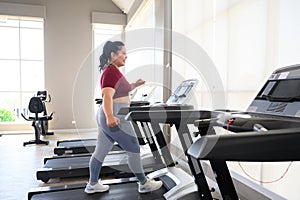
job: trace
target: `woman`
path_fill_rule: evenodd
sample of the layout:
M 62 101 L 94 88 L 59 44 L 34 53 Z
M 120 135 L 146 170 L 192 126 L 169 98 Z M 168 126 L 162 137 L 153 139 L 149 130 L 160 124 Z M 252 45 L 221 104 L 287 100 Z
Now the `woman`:
M 128 163 L 130 170 L 134 173 L 138 180 L 138 191 L 141 193 L 145 193 L 159 189 L 162 185 L 161 181 L 150 180 L 146 177 L 142 166 L 140 154 L 140 147 L 132 125 L 124 119 L 124 116 L 118 116 L 117 113 L 121 107 L 129 107 L 130 105 L 129 91 L 143 84 L 146 82 L 140 79 L 134 83 L 130 84 L 118 69 L 124 65 L 127 58 L 126 49 L 123 43 L 119 41 L 112 42 L 108 40 L 103 48 L 103 53 L 100 57 L 100 72 L 103 71 L 100 82 L 102 90 L 103 103 L 99 108 L 97 113 L 98 133 L 98 138 L 96 148 L 90 160 L 89 166 L 90 174 L 89 181 L 85 189 L 86 193 L 91 194 L 97 192 L 104 192 L 109 190 L 109 186 L 101 184 L 101 181 L 98 181 L 101 169 L 104 159 L 113 146 L 115 141 L 119 144 L 123 150 L 125 150 L 128 156 Z

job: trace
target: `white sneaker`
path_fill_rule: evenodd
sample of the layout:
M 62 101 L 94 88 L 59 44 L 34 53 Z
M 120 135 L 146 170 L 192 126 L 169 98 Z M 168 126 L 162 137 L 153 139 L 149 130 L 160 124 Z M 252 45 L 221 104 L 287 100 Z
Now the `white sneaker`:
M 145 193 L 157 190 L 157 189 L 161 188 L 162 184 L 163 184 L 162 181 L 158 181 L 147 179 L 147 182 L 146 183 L 142 185 L 143 184 L 138 183 L 138 189 L 139 193 Z
M 88 194 L 92 194 L 98 192 L 104 192 L 109 190 L 109 186 L 107 185 L 100 184 L 102 183 L 100 182 L 96 183 L 98 184 L 92 185 L 89 183 L 87 184 L 85 189 L 84 191 Z

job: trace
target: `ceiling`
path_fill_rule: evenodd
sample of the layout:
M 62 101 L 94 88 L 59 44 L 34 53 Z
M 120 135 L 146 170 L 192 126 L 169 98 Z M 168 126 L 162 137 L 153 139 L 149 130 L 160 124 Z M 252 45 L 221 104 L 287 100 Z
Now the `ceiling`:
M 112 0 L 112 2 L 116 5 L 117 5 L 126 15 L 132 6 L 135 0 Z

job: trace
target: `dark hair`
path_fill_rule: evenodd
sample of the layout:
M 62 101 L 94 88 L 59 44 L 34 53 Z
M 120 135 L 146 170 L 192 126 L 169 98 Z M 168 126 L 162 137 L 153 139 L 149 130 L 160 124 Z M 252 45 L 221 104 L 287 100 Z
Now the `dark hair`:
M 105 67 L 108 63 L 111 58 L 111 52 L 113 52 L 117 54 L 119 50 L 120 50 L 123 45 L 124 47 L 124 43 L 120 41 L 116 41 L 112 42 L 113 41 L 108 41 L 104 44 L 103 48 L 103 52 L 101 56 L 99 58 L 100 63 L 99 68 L 100 73 Z

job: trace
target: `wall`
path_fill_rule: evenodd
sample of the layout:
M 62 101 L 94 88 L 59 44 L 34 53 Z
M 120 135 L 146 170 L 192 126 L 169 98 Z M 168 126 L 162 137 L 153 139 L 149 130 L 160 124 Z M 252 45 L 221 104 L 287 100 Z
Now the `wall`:
M 0 0 L 0 2 L 15 3 L 37 5 L 41 5 L 46 7 L 46 16 L 44 29 L 45 33 L 45 88 L 51 94 L 52 102 L 47 104 L 48 112 L 55 111 L 54 119 L 50 123 L 50 129 L 72 129 L 76 126 L 71 122 L 76 120 L 78 128 L 95 128 L 93 90 L 92 75 L 91 58 L 89 55 L 92 48 L 92 35 L 91 12 L 122 13 L 120 9 L 110 0 L 19 0 Z M 31 129 L 30 124 L 27 124 L 26 127 L 20 127 L 20 129 Z M 78 74 L 81 78 L 79 83 L 77 80 Z M 73 95 L 74 86 L 76 86 L 75 90 L 75 94 Z

